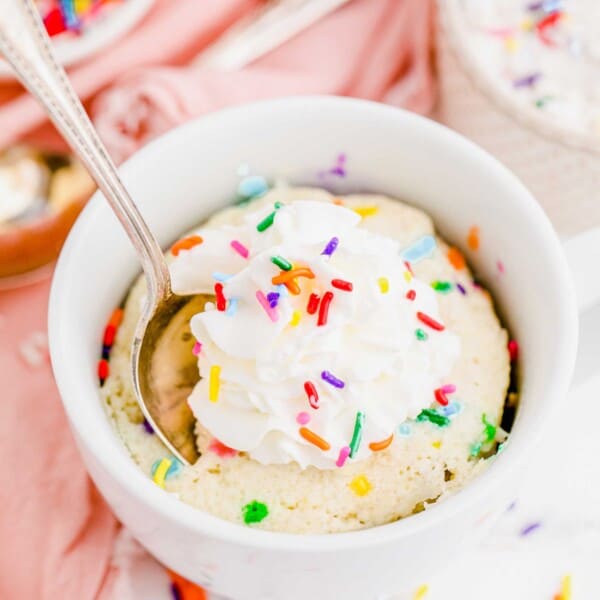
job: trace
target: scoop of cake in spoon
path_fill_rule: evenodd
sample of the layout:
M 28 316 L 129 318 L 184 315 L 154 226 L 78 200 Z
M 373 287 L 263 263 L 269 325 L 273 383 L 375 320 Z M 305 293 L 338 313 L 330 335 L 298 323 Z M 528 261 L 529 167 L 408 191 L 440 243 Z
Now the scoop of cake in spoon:
M 147 283 L 146 306 L 137 325 L 132 348 L 131 371 L 137 399 L 144 415 L 157 434 L 176 457 L 187 463 L 193 463 L 198 457 L 194 435 L 195 419 L 187 404 L 187 396 L 198 379 L 198 372 L 191 349 L 193 343 L 187 329 L 190 317 L 202 308 L 207 298 L 177 295 L 172 292 L 168 268 L 159 245 L 123 184 L 115 167 L 60 65 L 56 61 L 48 37 L 33 0 L 0 0 L 0 51 L 11 65 L 18 79 L 41 104 L 49 117 L 87 168 L 118 218 L 135 248 L 142 264 Z M 181 365 L 172 371 L 172 364 Z

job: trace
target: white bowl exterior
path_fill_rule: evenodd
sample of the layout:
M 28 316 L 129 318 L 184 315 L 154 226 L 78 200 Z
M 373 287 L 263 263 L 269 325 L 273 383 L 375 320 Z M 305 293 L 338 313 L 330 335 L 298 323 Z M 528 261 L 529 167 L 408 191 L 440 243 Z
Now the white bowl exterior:
M 96 369 L 103 324 L 139 271 L 138 260 L 101 196 L 95 196 L 73 229 L 59 261 L 52 290 L 49 319 L 51 352 L 57 382 L 76 438 L 95 483 L 123 523 L 160 560 L 183 575 L 236 600 L 321 598 L 344 597 L 348 600 L 384 597 L 421 581 L 429 570 L 443 566 L 462 544 L 485 532 L 485 523 L 506 506 L 514 493 L 517 471 L 526 463 L 547 415 L 565 395 L 573 368 L 577 330 L 575 301 L 564 255 L 548 220 L 524 187 L 502 166 L 471 143 L 440 126 L 409 113 L 371 103 L 333 98 L 300 98 L 267 102 L 217 113 L 176 130 L 146 147 L 123 167 L 123 177 L 151 227 L 165 246 L 195 223 L 231 201 L 239 179 L 235 171 L 246 162 L 253 172 L 318 186 L 317 173 L 330 166 L 341 151 L 347 154 L 348 178 L 337 182 L 336 190 L 375 191 L 393 195 L 422 207 L 433 216 L 442 234 L 460 247 L 493 293 L 522 349 L 522 402 L 509 445 L 484 474 L 460 492 L 420 514 L 386 526 L 351 533 L 322 536 L 296 536 L 258 531 L 229 523 L 189 507 L 159 489 L 136 467 L 109 423 L 98 396 Z M 481 249 L 473 254 L 463 243 L 472 224 L 481 228 Z M 498 259 L 504 264 L 504 275 L 497 268 Z

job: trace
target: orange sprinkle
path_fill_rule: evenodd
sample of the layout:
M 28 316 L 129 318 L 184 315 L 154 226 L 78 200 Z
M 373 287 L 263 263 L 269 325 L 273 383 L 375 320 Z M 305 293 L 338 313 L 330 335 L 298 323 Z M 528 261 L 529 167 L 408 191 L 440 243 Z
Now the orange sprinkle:
M 203 238 L 197 235 L 193 235 L 179 240 L 171 247 L 171 252 L 173 256 L 178 256 L 181 250 L 188 250 L 202 243 L 203 242 Z
M 172 582 L 176 587 L 182 599 L 183 600 L 207 600 L 207 596 L 204 590 L 200 587 L 187 580 L 178 574 L 168 569 L 166 570 Z
M 294 279 L 297 277 L 305 277 L 311 279 L 313 279 L 315 276 L 311 269 L 306 267 L 302 267 L 286 271 L 282 271 L 279 275 L 272 278 L 272 282 L 274 285 L 285 284 L 289 281 Z
M 118 328 L 122 321 L 123 315 L 123 309 L 119 308 L 118 308 L 113 311 L 113 312 L 109 320 L 107 325 L 111 325 L 116 328 Z
M 470 228 L 467 239 L 467 244 L 470 249 L 475 251 L 479 249 L 480 245 L 480 237 L 479 227 L 474 226 Z
M 369 444 L 369 448 L 374 452 L 381 451 L 385 449 L 392 443 L 394 436 L 393 432 L 389 437 L 383 440 L 377 442 L 373 442 Z
M 451 247 L 448 249 L 447 256 L 449 261 L 453 267 L 457 270 L 461 270 L 465 268 L 466 262 L 464 257 L 460 251 L 455 247 Z
M 334 197 L 332 200 L 333 203 L 337 205 L 343 206 L 344 204 L 343 199 L 339 197 Z
M 331 447 L 329 443 L 325 440 L 312 431 L 302 426 L 299 430 L 300 435 L 306 440 L 319 448 L 324 451 L 328 451 Z

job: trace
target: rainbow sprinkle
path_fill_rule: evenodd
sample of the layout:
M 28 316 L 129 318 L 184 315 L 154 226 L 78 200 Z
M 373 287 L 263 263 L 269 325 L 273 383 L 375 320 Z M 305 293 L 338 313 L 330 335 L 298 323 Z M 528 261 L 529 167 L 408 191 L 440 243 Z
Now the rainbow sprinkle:
M 362 438 L 362 432 L 364 424 L 365 416 L 364 412 L 358 411 L 356 415 L 355 423 L 351 441 L 350 444 L 350 458 L 354 458 L 360 446 Z
M 172 465 L 172 461 L 167 458 L 163 458 L 159 462 L 154 469 L 153 478 L 153 482 L 157 485 L 162 489 L 165 489 L 165 481 L 167 474 L 170 469 Z
M 220 380 L 221 366 L 214 365 L 210 367 L 209 384 L 209 400 L 214 403 L 218 401 L 219 394 L 220 390 Z

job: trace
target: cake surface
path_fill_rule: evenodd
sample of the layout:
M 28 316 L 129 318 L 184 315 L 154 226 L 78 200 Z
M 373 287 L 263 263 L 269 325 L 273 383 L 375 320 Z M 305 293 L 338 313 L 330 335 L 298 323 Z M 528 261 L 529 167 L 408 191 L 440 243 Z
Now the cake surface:
M 472 274 L 435 232 L 431 219 L 424 212 L 390 198 L 377 195 L 352 195 L 339 198 L 319 189 L 297 188 L 276 188 L 247 205 L 227 208 L 206 222 L 199 233 L 206 233 L 227 225 L 240 225 L 252 211 L 268 210 L 276 201 L 285 205 L 306 200 L 340 204 L 362 214 L 358 227 L 396 241 L 401 248 L 407 248 L 425 236 L 436 235 L 436 246 L 430 256 L 411 266 L 416 278 L 435 287 L 440 317 L 447 331 L 458 340 L 460 350 L 446 379 L 456 391 L 448 392 L 449 404 L 441 407 L 432 397 L 430 407 L 396 424 L 392 441 L 384 450 L 374 451 L 357 460 L 349 460 L 340 469 L 286 462 L 271 464 L 251 458 L 252 452 L 231 451 L 199 424 L 198 433 L 199 461 L 190 468 L 175 461 L 164 482 L 165 489 L 186 503 L 226 520 L 268 530 L 297 533 L 325 533 L 346 531 L 382 525 L 416 513 L 464 486 L 488 464 L 487 457 L 506 436 L 499 427 L 510 378 L 510 361 L 507 349 L 508 336 L 497 317 L 489 294 L 473 282 Z M 110 374 L 100 392 L 114 426 L 134 460 L 149 477 L 160 459 L 172 458 L 157 437 L 148 432 L 133 392 L 129 367 L 131 338 L 141 310 L 145 290 L 143 280 L 137 281 L 126 301 L 123 320 L 110 355 Z

